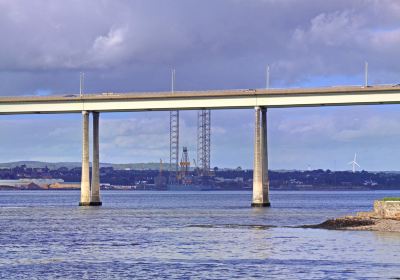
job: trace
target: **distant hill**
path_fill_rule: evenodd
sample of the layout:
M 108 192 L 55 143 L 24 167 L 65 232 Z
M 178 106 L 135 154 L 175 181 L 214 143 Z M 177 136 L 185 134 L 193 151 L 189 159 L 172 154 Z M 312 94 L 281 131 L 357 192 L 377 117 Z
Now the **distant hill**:
M 30 161 L 15 161 L 17 162 L 0 163 L 0 168 L 13 168 L 17 166 L 25 165 L 29 168 L 44 168 L 47 166 L 49 169 L 53 170 L 57 169 L 61 167 L 66 167 L 70 169 L 77 167 L 81 167 L 81 162 L 52 162 Z M 129 169 L 144 170 L 158 170 L 160 167 L 160 163 L 132 163 L 120 164 L 104 163 L 100 163 L 100 167 L 112 167 L 117 170 Z M 169 163 L 163 163 L 163 169 L 166 170 L 169 168 Z

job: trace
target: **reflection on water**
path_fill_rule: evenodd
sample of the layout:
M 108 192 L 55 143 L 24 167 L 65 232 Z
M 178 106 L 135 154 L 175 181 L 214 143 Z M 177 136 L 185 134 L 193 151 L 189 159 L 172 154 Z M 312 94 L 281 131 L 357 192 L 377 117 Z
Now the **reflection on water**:
M 369 210 L 375 198 L 400 195 L 393 192 L 272 192 L 271 199 L 273 207 L 268 209 L 253 209 L 248 206 L 252 195 L 245 192 L 199 192 L 195 193 L 145 192 L 103 192 L 103 207 L 97 208 L 78 207 L 79 191 L 38 191 L 14 192 L 2 191 L 0 197 L 0 279 L 52 279 L 58 277 L 64 279 L 126 278 L 145 279 L 153 278 L 184 279 L 193 278 L 197 279 L 264 278 L 292 279 L 361 278 L 386 279 L 400 277 L 400 233 L 355 232 L 292 228 L 286 226 L 319 223 L 327 218 Z

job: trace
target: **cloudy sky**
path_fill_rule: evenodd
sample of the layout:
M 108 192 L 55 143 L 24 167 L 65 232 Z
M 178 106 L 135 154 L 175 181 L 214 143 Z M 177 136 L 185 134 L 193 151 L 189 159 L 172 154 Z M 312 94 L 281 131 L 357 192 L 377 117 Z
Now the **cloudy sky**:
M 380 0 L 315 1 L 311 0 L 130 0 L 31 0 L 0 0 L 0 94 L 4 96 L 61 94 L 79 92 L 79 71 L 85 72 L 85 92 L 113 92 L 170 90 L 170 68 L 176 68 L 176 90 L 260 88 L 265 86 L 265 66 L 271 65 L 271 87 L 312 87 L 344 84 L 359 85 L 363 83 L 363 69 L 365 60 L 369 62 L 369 75 L 371 84 L 400 83 L 400 1 Z M 275 169 L 295 169 L 317 168 L 342 170 L 351 168 L 347 164 L 357 151 L 360 165 L 367 170 L 400 170 L 400 105 L 383 105 L 382 106 L 276 109 L 269 109 L 268 135 L 270 168 Z M 81 154 L 81 115 L 24 116 L 0 116 L 0 162 L 20 160 L 79 161 Z M 168 112 L 112 113 L 101 115 L 101 161 L 118 163 L 133 162 L 154 162 L 169 158 Z M 253 131 L 254 110 L 212 111 L 212 166 L 252 168 Z M 186 111 L 181 114 L 181 143 L 188 146 L 191 157 L 195 157 L 196 139 L 196 111 Z

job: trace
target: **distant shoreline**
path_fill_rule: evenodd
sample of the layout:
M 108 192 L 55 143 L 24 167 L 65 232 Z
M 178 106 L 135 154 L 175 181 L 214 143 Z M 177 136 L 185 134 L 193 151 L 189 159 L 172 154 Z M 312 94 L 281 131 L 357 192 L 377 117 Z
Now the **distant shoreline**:
M 270 191 L 283 191 L 288 192 L 286 191 L 301 192 L 305 191 L 309 192 L 314 191 L 328 192 L 343 191 L 356 192 L 360 191 L 365 192 L 388 191 L 400 191 L 400 187 L 399 189 L 378 189 L 380 190 L 374 189 L 270 189 Z M 189 190 L 173 191 L 167 190 L 145 189 L 101 189 L 101 191 L 110 191 L 133 192 L 139 191 L 160 192 L 180 192 L 184 193 L 187 192 L 194 192 Z M 67 188 L 63 189 L 59 188 L 57 189 L 28 189 L 6 188 L 1 188 L 0 186 L 0 191 L 80 191 L 80 189 L 74 188 Z M 232 191 L 236 191 L 251 192 L 252 189 L 210 189 L 202 191 L 195 191 L 198 192 L 215 192 Z

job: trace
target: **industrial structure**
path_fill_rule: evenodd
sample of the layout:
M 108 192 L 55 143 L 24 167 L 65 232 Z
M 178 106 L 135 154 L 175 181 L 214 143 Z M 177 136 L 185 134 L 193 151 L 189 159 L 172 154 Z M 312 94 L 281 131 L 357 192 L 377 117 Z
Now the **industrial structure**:
M 179 110 L 170 111 L 170 171 L 170 177 L 169 179 L 170 183 L 176 183 L 178 175 L 179 169 Z M 176 74 L 175 69 L 172 69 L 171 74 L 171 94 L 173 95 L 175 91 L 175 86 Z
M 197 140 L 197 162 L 199 169 L 199 175 L 203 177 L 210 175 L 210 164 L 211 142 L 211 110 L 203 110 L 198 111 L 198 124 L 197 133 L 198 131 Z
M 211 110 L 207 109 L 198 110 L 197 135 L 197 167 L 198 175 L 204 179 L 210 175 L 210 163 L 211 141 Z M 179 116 L 179 110 L 170 111 L 170 171 L 169 182 L 175 184 L 181 180 L 183 180 L 184 175 L 189 170 L 190 162 L 189 158 L 187 158 L 188 154 L 187 147 L 183 147 L 182 161 L 179 164 L 179 139 L 180 135 Z M 171 93 L 173 96 L 175 91 L 176 75 L 175 68 L 171 70 Z M 182 162 L 184 162 L 186 172 L 182 171 Z M 180 174 L 179 173 L 179 165 L 181 165 Z M 199 183 L 205 183 L 204 181 Z
M 184 184 L 185 185 L 190 183 L 190 182 L 187 177 L 189 170 L 190 166 L 190 162 L 189 158 L 188 151 L 187 147 L 183 147 L 182 156 L 180 163 L 180 176 L 179 174 L 180 183 Z
M 210 163 L 211 141 L 211 110 L 198 110 L 197 135 L 197 162 L 196 166 L 198 178 L 194 180 L 201 184 L 206 184 L 210 175 Z M 190 164 L 190 160 L 188 157 L 188 152 L 187 147 L 183 147 L 182 156 L 180 163 L 178 162 L 179 154 L 179 111 L 171 111 L 170 114 L 170 175 L 169 179 L 170 183 L 174 184 L 182 182 L 188 183 L 184 179 L 185 174 L 189 171 Z M 180 173 L 179 170 L 179 165 L 180 167 Z
M 175 110 L 170 112 L 170 177 L 170 181 L 174 181 L 175 179 L 178 174 L 179 168 L 179 110 Z
M 253 189 L 252 206 L 259 207 L 269 206 L 268 150 L 267 145 L 267 108 L 354 105 L 385 104 L 400 104 L 400 85 L 391 85 L 369 86 L 354 86 L 315 88 L 281 89 L 262 89 L 211 91 L 160 93 L 123 93 L 89 94 L 81 96 L 77 94 L 60 96 L 0 97 L 0 114 L 29 114 L 64 113 L 82 113 L 83 124 L 82 139 L 82 172 L 80 205 L 87 206 L 101 205 L 99 186 L 99 114 L 103 112 L 145 111 L 159 110 L 157 111 L 220 109 L 255 109 L 255 127 Z M 93 147 L 92 179 L 89 178 L 89 114 L 93 115 Z

